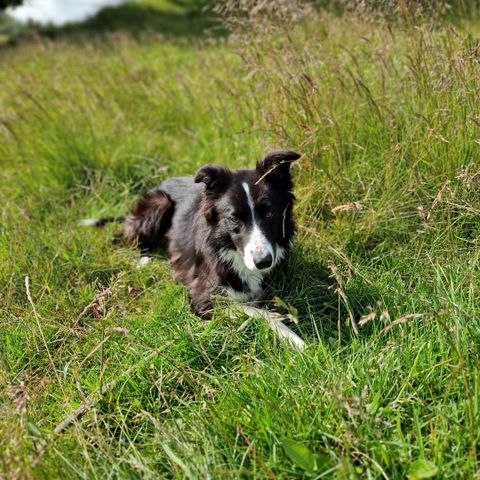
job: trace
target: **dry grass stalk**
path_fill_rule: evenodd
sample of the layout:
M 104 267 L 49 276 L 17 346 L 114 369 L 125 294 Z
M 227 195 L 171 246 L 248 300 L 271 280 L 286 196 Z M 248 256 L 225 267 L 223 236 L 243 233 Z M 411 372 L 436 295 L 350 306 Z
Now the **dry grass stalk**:
M 119 382 L 128 377 L 135 371 L 153 358 L 162 351 L 170 347 L 175 342 L 172 340 L 164 345 L 162 349 L 158 349 L 151 352 L 139 362 L 133 365 L 122 374 L 106 384 L 98 391 L 86 398 L 79 407 L 74 410 L 69 414 L 53 429 L 52 433 L 48 434 L 39 445 L 40 445 L 37 456 L 33 461 L 32 465 L 37 465 L 44 455 L 50 443 L 53 439 L 53 434 L 59 434 L 63 432 L 84 415 L 91 410 L 94 405 L 100 401 L 102 397 L 116 386 Z
M 425 233 L 428 228 L 435 209 L 441 201 L 443 197 L 445 191 L 450 184 L 450 180 L 448 178 L 443 184 L 434 199 L 432 203 L 428 212 L 425 212 L 425 209 L 421 205 L 417 207 L 418 214 L 422 220 L 423 224 L 422 223 L 422 228 L 417 231 L 419 233 Z
M 287 211 L 291 204 L 289 203 L 288 203 L 283 212 L 282 217 L 282 235 L 284 239 L 286 236 L 286 229 L 285 225 L 286 219 L 286 215 Z
M 105 319 L 112 313 L 112 309 L 107 310 L 106 308 L 107 300 L 111 299 L 118 291 L 117 287 L 119 286 L 121 280 L 125 272 L 121 272 L 112 278 L 111 285 L 102 287 L 90 303 L 86 306 L 84 308 L 78 316 L 74 323 L 73 327 L 77 326 L 83 317 L 90 311 L 92 311 L 96 318 L 101 318 Z
M 107 392 L 111 390 L 122 380 L 128 377 L 136 370 L 153 358 L 161 351 L 159 349 L 151 352 L 138 363 L 127 369 L 122 375 L 107 383 L 97 392 L 90 396 L 76 409 L 67 416 L 54 428 L 53 432 L 57 434 L 62 432 L 66 429 L 73 423 L 83 416 L 87 412 L 91 409 L 91 407 L 101 399 Z M 175 342 L 170 340 L 161 350 L 165 350 Z
M 264 174 L 256 181 L 254 185 L 258 185 L 258 184 L 275 170 L 282 165 L 288 163 L 293 163 L 293 160 L 287 161 L 289 160 L 284 160 L 274 165 Z
M 359 322 L 360 327 L 361 326 L 363 326 L 367 323 L 376 318 L 376 311 L 374 310 L 372 310 L 369 314 L 362 316 Z
M 332 209 L 332 213 L 335 214 L 346 211 L 360 212 L 364 210 L 365 209 L 364 205 L 359 202 L 353 202 L 351 203 L 337 206 Z
M 425 315 L 424 314 L 414 313 L 412 314 L 408 314 L 395 320 L 384 328 L 380 333 L 380 335 L 382 335 L 386 333 L 391 330 L 391 329 L 397 325 L 407 323 L 409 320 L 417 318 L 421 318 Z
M 337 288 L 335 290 L 340 298 L 341 298 L 347 310 L 351 326 L 355 334 L 358 334 L 358 330 L 355 319 L 346 294 L 344 290 L 343 281 L 339 273 L 336 265 L 331 261 L 328 262 L 328 267 L 331 272 L 331 277 L 334 278 L 337 284 Z
M 27 297 L 32 308 L 34 315 L 40 334 L 43 343 L 48 356 L 51 367 L 57 380 L 59 386 L 64 396 L 65 394 L 61 380 L 59 375 L 57 371 L 49 348 L 45 337 L 38 313 L 34 304 L 30 289 L 30 283 L 28 274 L 25 278 L 25 284 Z
M 329 245 L 328 249 L 344 263 L 345 263 L 348 268 L 355 274 L 362 278 L 368 285 L 373 285 L 372 281 L 364 275 L 362 273 L 352 262 L 344 252 L 342 252 L 334 247 Z
M 451 181 L 447 179 L 442 186 L 433 201 L 429 211 L 426 217 L 426 222 L 427 224 L 430 220 L 434 210 L 441 200 L 446 189 L 449 185 Z
M 253 27 L 259 27 L 266 24 L 270 26 L 276 22 L 280 24 L 284 23 L 288 24 L 292 22 L 296 22 L 310 13 L 312 9 L 310 4 L 297 0 L 228 0 L 218 4 L 214 9 L 216 13 L 221 15 L 229 27 L 236 33 L 243 32 L 248 33 L 247 30 Z

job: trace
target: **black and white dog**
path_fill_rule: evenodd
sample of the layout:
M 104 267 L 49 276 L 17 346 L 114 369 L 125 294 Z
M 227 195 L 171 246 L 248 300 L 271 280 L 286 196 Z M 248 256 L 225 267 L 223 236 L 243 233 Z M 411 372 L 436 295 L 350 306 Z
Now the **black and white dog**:
M 253 169 L 232 171 L 223 166 L 209 165 L 202 167 L 194 177 L 178 177 L 165 180 L 161 185 L 145 194 L 138 202 L 133 211 L 126 219 L 124 237 L 129 244 L 139 246 L 143 254 L 147 255 L 162 246 L 166 245 L 175 275 L 189 290 L 190 300 L 195 313 L 207 319 L 212 313 L 211 297 L 215 294 L 227 294 L 241 301 L 252 301 L 261 299 L 264 291 L 266 277 L 285 259 L 292 242 L 294 230 L 292 211 L 294 199 L 289 165 L 301 156 L 293 151 L 275 151 L 266 155 Z M 100 219 L 96 224 L 105 223 Z

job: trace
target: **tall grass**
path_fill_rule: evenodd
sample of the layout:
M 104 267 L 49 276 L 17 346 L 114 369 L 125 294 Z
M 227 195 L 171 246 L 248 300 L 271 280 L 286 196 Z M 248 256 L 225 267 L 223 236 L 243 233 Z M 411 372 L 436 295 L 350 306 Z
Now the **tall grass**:
M 72 29 L 50 40 L 42 37 L 0 50 L 0 200 L 2 204 L 0 239 L 0 432 L 3 475 L 7 478 L 324 478 L 428 478 L 474 478 L 478 476 L 479 406 L 479 287 L 480 123 L 478 95 L 480 88 L 478 25 L 475 20 L 457 16 L 454 21 L 411 14 L 407 3 L 402 16 L 362 15 L 349 8 L 340 15 L 305 4 L 238 2 L 223 8 L 232 34 L 227 38 L 166 38 L 152 31 L 139 37 L 118 31 L 97 36 Z M 276 308 L 295 312 L 300 324 L 292 326 L 309 345 L 301 355 L 278 343 L 261 321 L 231 320 L 219 306 L 211 323 L 203 323 L 190 312 L 184 289 L 171 279 L 167 259 L 162 255 L 146 269 L 136 269 L 138 253 L 114 244 L 115 226 L 96 232 L 75 227 L 79 218 L 100 215 L 121 215 L 133 205 L 136 195 L 170 175 L 190 174 L 207 161 L 244 168 L 272 147 L 294 148 L 305 155 L 294 171 L 298 230 L 295 248 L 287 269 L 272 282 Z M 69 413 L 90 397 L 98 400 L 60 434 L 53 431 Z

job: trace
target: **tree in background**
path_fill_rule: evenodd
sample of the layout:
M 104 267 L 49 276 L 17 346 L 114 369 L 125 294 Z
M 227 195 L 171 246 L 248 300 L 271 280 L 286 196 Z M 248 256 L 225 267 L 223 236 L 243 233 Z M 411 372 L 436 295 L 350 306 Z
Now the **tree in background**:
M 169 2 L 177 5 L 181 7 L 186 11 L 195 12 L 213 7 L 219 1 L 215 0 L 172 0 Z
M 0 10 L 6 9 L 7 7 L 12 6 L 17 6 L 22 4 L 23 2 L 23 0 L 0 0 Z

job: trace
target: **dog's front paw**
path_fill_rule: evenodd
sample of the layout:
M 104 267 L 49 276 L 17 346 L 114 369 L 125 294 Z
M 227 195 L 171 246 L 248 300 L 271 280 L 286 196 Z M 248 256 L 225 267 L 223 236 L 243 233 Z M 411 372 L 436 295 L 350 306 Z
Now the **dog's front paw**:
M 191 299 L 192 308 L 196 315 L 200 316 L 204 320 L 208 320 L 212 317 L 213 313 L 213 308 L 212 303 L 208 300 L 197 300 Z
M 142 268 L 149 264 L 153 261 L 153 257 L 149 256 L 142 256 L 138 262 L 137 264 L 137 268 Z

